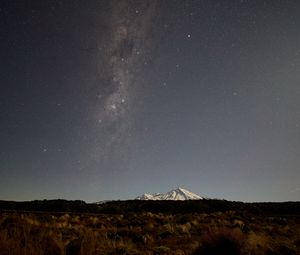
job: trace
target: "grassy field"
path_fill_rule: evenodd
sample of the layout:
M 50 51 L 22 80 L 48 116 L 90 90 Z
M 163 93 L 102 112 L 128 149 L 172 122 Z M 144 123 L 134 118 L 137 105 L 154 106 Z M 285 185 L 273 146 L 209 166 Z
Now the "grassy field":
M 59 254 L 80 254 L 84 255 L 93 254 L 172 254 L 177 255 L 192 254 L 231 254 L 276 254 L 280 255 L 291 254 L 300 254 L 300 215 L 263 215 L 243 210 L 226 210 L 207 213 L 200 212 L 179 213 L 139 211 L 135 212 L 128 211 L 111 213 L 90 213 L 84 212 L 80 213 L 70 212 L 66 213 L 56 212 L 27 212 L 20 210 L 1 210 L 0 215 L 0 254 L 29 254 L 33 255 L 40 254 L 52 255 Z M 183 205 L 178 202 L 178 206 Z

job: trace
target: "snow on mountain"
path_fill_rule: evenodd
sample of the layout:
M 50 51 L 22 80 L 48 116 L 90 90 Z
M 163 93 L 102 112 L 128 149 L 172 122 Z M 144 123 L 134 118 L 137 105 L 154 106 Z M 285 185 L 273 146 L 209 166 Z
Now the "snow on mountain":
M 185 189 L 179 187 L 179 188 L 170 191 L 164 194 L 157 193 L 155 194 L 144 194 L 135 198 L 137 200 L 199 200 L 203 199 L 203 198 Z

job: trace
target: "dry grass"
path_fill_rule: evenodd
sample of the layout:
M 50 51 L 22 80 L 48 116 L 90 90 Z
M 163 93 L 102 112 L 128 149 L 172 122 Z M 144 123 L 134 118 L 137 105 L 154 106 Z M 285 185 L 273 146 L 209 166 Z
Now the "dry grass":
M 158 254 L 173 254 L 177 255 L 200 254 L 284 254 L 300 254 L 300 218 L 266 218 L 243 215 L 233 212 L 205 214 L 170 215 L 147 213 L 117 215 L 65 214 L 6 212 L 0 212 L 0 255 L 21 255 L 35 255 L 39 254 L 54 255 L 132 254 L 147 254 L 151 255 Z

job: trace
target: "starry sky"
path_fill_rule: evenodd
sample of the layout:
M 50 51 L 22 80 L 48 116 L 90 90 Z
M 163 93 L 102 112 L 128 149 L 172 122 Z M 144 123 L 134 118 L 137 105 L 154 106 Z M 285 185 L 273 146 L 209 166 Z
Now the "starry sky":
M 84 200 L 88 202 L 113 199 L 129 199 L 146 192 L 166 192 L 179 186 L 205 197 L 247 201 L 282 201 L 300 200 L 300 2 L 296 0 L 243 0 L 237 1 L 183 0 L 102 0 L 3 0 L 0 6 L 0 200 L 25 200 L 63 198 Z

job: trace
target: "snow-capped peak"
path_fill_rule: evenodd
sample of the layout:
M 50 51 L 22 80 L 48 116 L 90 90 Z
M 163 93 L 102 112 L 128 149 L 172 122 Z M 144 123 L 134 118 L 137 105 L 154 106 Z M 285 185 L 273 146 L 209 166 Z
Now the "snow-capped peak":
M 164 194 L 157 193 L 155 194 L 144 194 L 135 198 L 137 200 L 199 200 L 203 199 L 203 198 L 185 189 L 179 187 L 179 188 L 172 190 Z

